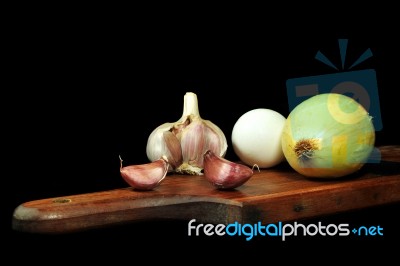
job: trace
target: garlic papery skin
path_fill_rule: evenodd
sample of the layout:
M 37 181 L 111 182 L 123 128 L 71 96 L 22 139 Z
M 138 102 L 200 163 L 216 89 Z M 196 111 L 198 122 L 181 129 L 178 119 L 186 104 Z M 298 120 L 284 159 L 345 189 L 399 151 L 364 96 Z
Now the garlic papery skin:
M 199 113 L 197 94 L 188 91 L 184 96 L 184 102 L 183 113 L 180 119 L 173 123 L 165 123 L 156 128 L 149 136 L 146 148 L 147 156 L 151 162 L 156 160 L 165 155 L 170 163 L 170 171 L 183 174 L 198 175 L 202 175 L 204 160 L 203 156 L 206 151 L 210 150 L 221 157 L 225 156 L 228 147 L 226 138 L 223 132 L 219 127 L 209 120 L 202 119 Z

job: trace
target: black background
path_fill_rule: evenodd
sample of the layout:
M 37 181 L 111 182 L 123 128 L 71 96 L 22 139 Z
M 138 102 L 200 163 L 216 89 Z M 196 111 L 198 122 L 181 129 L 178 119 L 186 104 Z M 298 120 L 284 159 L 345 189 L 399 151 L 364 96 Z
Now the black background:
M 162 123 L 180 119 L 183 107 L 183 95 L 189 91 L 197 93 L 201 116 L 214 122 L 225 132 L 229 145 L 226 159 L 237 160 L 230 143 L 230 134 L 236 120 L 245 112 L 260 107 L 276 110 L 285 116 L 289 114 L 285 82 L 291 78 L 334 73 L 338 72 L 313 58 L 319 49 L 338 66 L 340 59 L 337 39 L 349 39 L 346 63 L 351 64 L 369 47 L 374 56 L 353 69 L 376 69 L 383 124 L 383 131 L 377 132 L 376 145 L 399 144 L 396 130 L 398 73 L 395 67 L 398 61 L 398 47 L 391 30 L 394 24 L 374 21 L 368 16 L 358 19 L 353 23 L 338 22 L 328 27 L 320 22 L 330 20 L 323 17 L 303 23 L 300 16 L 282 23 L 285 18 L 273 19 L 267 14 L 240 13 L 223 10 L 216 14 L 191 11 L 169 13 L 149 10 L 143 15 L 141 9 L 117 10 L 97 9 L 93 7 L 80 12 L 78 8 L 70 12 L 57 8 L 50 12 L 29 13 L 29 9 L 9 19 L 9 36 L 6 41 L 9 60 L 6 64 L 7 94 L 2 97 L 5 108 L 3 115 L 3 127 L 7 175 L 2 178 L 7 182 L 3 189 L 2 227 L 5 231 L 7 247 L 14 250 L 35 251 L 35 259 L 41 260 L 45 254 L 55 254 L 64 261 L 86 253 L 88 258 L 133 258 L 149 250 L 173 260 L 178 260 L 185 248 L 203 255 L 220 254 L 227 256 L 249 256 L 247 252 L 304 247 L 309 249 L 334 244 L 336 253 L 351 251 L 354 246 L 362 246 L 372 251 L 399 237 L 398 220 L 394 215 L 400 210 L 397 204 L 325 217 L 307 222 L 348 223 L 384 226 L 385 236 L 380 238 L 344 239 L 299 238 L 285 242 L 268 239 L 256 239 L 250 242 L 240 239 L 207 237 L 191 238 L 187 236 L 187 221 L 151 221 L 73 234 L 51 236 L 20 233 L 11 229 L 12 212 L 20 203 L 38 199 L 127 187 L 119 174 L 119 154 L 128 163 L 137 164 L 147 162 L 145 151 L 147 138 L 153 129 Z M 231 255 L 218 251 L 224 247 L 229 248 Z

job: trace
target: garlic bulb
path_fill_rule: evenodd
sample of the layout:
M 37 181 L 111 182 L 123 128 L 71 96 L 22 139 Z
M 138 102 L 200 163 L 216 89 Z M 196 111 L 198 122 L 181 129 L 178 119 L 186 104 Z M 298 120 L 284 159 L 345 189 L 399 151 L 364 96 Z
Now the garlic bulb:
M 169 172 L 174 172 L 183 174 L 198 175 L 202 175 L 202 171 L 204 167 L 204 153 L 209 150 L 221 157 L 225 156 L 227 149 L 227 141 L 225 136 L 221 129 L 209 120 L 205 120 L 201 118 L 199 112 L 197 95 L 192 92 L 187 92 L 184 96 L 184 105 L 182 117 L 177 121 L 173 123 L 164 123 L 153 130 L 148 139 L 146 150 L 147 156 L 150 161 L 155 161 L 165 156 L 169 163 Z

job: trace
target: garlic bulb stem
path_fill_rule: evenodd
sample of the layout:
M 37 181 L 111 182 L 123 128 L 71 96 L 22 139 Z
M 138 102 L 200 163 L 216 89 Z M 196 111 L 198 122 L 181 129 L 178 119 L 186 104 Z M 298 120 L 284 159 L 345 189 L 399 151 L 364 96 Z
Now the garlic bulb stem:
M 192 92 L 187 92 L 184 96 L 184 101 L 183 114 L 179 122 L 184 122 L 187 118 L 188 116 L 201 118 L 200 117 L 200 115 L 198 105 L 198 99 L 196 94 Z

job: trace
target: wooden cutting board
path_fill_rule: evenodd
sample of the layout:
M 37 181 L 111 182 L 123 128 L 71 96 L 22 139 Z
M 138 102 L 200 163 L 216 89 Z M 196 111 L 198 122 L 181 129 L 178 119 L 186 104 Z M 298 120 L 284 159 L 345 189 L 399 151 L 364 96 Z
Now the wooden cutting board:
M 396 202 L 400 202 L 400 146 L 385 146 L 379 148 L 382 159 L 380 163 L 368 163 L 358 172 L 350 176 L 332 180 L 308 179 L 294 171 L 286 162 L 273 168 L 256 171 L 248 182 L 232 191 L 217 190 L 202 176 L 168 175 L 160 185 L 152 191 L 136 191 L 129 187 L 106 191 L 37 200 L 23 203 L 13 211 L 13 230 L 36 233 L 67 233 L 139 221 L 159 219 L 182 219 L 205 223 L 231 223 L 237 221 L 243 223 L 252 223 L 256 222 L 271 223 L 309 218 Z

